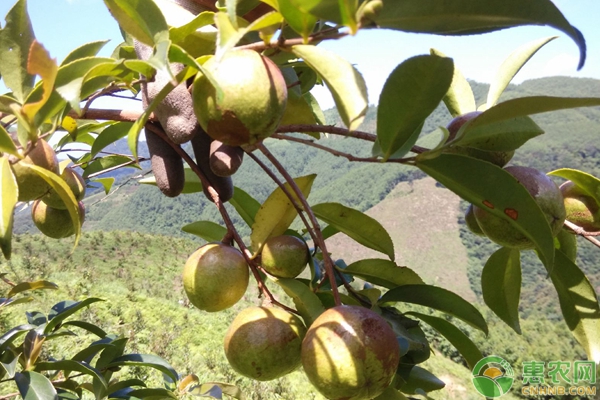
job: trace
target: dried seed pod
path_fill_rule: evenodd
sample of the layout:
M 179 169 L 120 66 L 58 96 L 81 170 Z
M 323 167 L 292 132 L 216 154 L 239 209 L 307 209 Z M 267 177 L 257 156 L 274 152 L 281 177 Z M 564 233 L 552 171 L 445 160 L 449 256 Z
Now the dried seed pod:
M 232 146 L 226 145 L 219 141 L 215 140 L 210 144 L 210 157 L 209 161 L 211 170 L 217 175 L 223 177 L 227 177 L 233 175 L 238 170 L 241 165 L 243 160 L 244 152 L 242 148 L 237 146 Z
M 146 129 L 146 139 L 151 159 L 151 163 L 152 171 L 155 177 L 157 185 L 163 194 L 169 197 L 176 197 L 182 192 L 185 182 L 185 178 L 183 160 L 172 147 L 161 138 L 150 130 Z
M 191 141 L 191 142 L 199 169 L 200 168 L 219 195 L 222 202 L 228 202 L 233 196 L 233 183 L 230 177 L 222 177 L 215 174 L 210 167 L 210 152 L 212 140 L 205 131 L 200 128 L 198 132 Z M 211 201 L 213 201 L 206 187 L 203 187 L 204 195 Z

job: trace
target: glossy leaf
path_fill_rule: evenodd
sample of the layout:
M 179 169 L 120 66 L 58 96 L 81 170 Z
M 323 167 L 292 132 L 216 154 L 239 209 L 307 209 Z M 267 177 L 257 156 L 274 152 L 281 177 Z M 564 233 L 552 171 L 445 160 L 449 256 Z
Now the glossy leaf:
M 28 290 L 51 289 L 58 289 L 58 285 L 48 281 L 40 280 L 41 281 L 29 282 L 22 282 L 13 287 L 12 288 L 7 295 L 8 298 L 12 297 L 17 294 Z
M 166 389 L 160 388 L 144 388 L 138 389 L 132 391 L 128 393 L 128 398 L 139 399 L 148 399 L 152 400 L 165 399 L 177 399 L 177 396 L 172 392 Z
M 358 7 L 358 0 L 289 0 L 295 7 L 305 13 L 309 13 L 327 21 L 331 21 L 349 27 L 352 34 L 355 34 L 358 28 L 356 18 Z
M 49 320 L 44 330 L 44 334 L 48 334 L 54 331 L 64 320 L 83 308 L 93 303 L 104 300 L 97 298 L 88 298 L 84 300 L 79 302 L 63 302 L 59 303 L 52 307 L 53 312 L 49 316 Z
M 83 175 L 84 178 L 87 178 L 103 171 L 110 170 L 120 166 L 123 167 L 140 168 L 139 165 L 135 164 L 133 159 L 131 157 L 122 155 L 109 155 L 104 157 L 96 159 L 89 164 L 85 169 Z
M 351 130 L 357 130 L 364 119 L 368 106 L 367 88 L 364 80 L 362 76 L 348 61 L 333 53 L 318 47 L 310 45 L 296 45 L 291 48 L 292 53 L 299 57 L 322 77 L 333 96 L 337 109 L 344 124 Z
M 18 186 L 7 157 L 0 157 L 0 191 L 1 195 L 0 200 L 1 204 L 0 225 L 0 247 L 5 258 L 10 260 L 11 254 L 11 249 L 14 215 L 13 213 L 18 200 Z
M 514 77 L 533 55 L 544 46 L 551 41 L 557 38 L 556 36 L 540 39 L 534 41 L 523 45 L 510 54 L 508 58 L 504 60 L 490 86 L 485 107 L 486 109 L 495 105 L 503 92 Z
M 415 365 L 410 372 L 408 381 L 401 387 L 402 392 L 409 394 L 420 394 L 421 391 L 427 393 L 437 390 L 441 390 L 445 387 L 445 383 L 430 372 L 425 369 Z
M 61 360 L 59 361 L 49 361 L 37 363 L 35 366 L 35 371 L 55 371 L 53 370 L 72 371 L 79 372 L 83 374 L 88 375 L 92 377 L 103 385 L 106 390 L 108 387 L 107 383 L 102 375 L 99 371 L 92 367 L 82 362 L 71 360 Z
M 281 235 L 287 230 L 297 215 L 297 212 L 291 201 L 280 187 L 277 187 L 269 196 L 261 206 L 255 216 L 255 220 L 252 226 L 251 240 L 253 251 L 258 253 L 266 240 L 270 237 Z M 313 174 L 293 179 L 305 197 L 309 196 L 315 176 L 317 175 Z M 284 186 L 298 204 L 300 203 L 297 197 L 287 182 Z
M 403 394 L 397 390 L 396 390 L 392 384 L 385 389 L 383 393 L 373 399 L 374 400 L 408 400 L 408 398 Z
M 530 239 L 541 252 L 542 260 L 547 267 L 553 266 L 554 250 L 552 232 L 543 212 L 524 186 L 519 183 L 511 174 L 490 163 L 460 155 L 448 154 L 441 154 L 437 158 L 429 159 L 417 159 L 417 166 L 426 173 L 468 202 L 483 207 L 489 212 L 510 222 L 510 224 Z M 512 209 L 510 215 L 517 215 L 516 221 L 504 212 Z
M 33 371 L 26 371 L 28 372 L 16 373 L 14 379 L 20 394 L 24 400 L 56 400 L 57 396 L 57 392 L 48 378 L 41 374 Z
M 126 366 L 151 367 L 165 374 L 175 381 L 178 381 L 178 375 L 171 365 L 161 358 L 155 355 L 149 354 L 127 354 L 113 360 L 105 367 L 109 368 L 111 367 Z
M 446 106 L 453 118 L 476 110 L 476 104 L 472 88 L 460 70 L 454 65 L 452 81 L 448 90 L 443 99 Z M 439 57 L 447 57 L 443 53 L 435 49 L 431 49 L 430 53 Z
M 297 7 L 292 0 L 277 0 L 279 11 L 291 28 L 304 38 L 305 44 L 308 37 L 313 31 L 317 20 L 315 16 L 303 11 Z
M 63 327 L 69 326 L 73 326 L 78 327 L 87 331 L 101 338 L 103 338 L 107 336 L 107 334 L 104 330 L 97 326 L 91 323 L 83 321 L 67 321 L 62 324 Z
M 261 204 L 251 196 L 243 190 L 237 187 L 234 187 L 234 193 L 232 198 L 229 202 L 236 210 L 241 217 L 246 223 L 250 227 L 254 224 L 254 220 L 257 213 L 261 206 Z
M 377 139 L 382 150 L 384 161 L 402 148 L 401 154 L 395 154 L 395 157 L 400 157 L 409 152 L 416 139 L 415 132 L 427 117 L 432 113 L 442 100 L 447 92 L 453 78 L 453 60 L 448 58 L 426 55 L 421 55 L 409 59 L 400 64 L 389 76 L 382 90 L 377 111 Z
M 309 92 L 302 94 L 308 105 L 310 106 L 317 123 L 320 125 L 326 125 L 327 122 L 324 113 L 315 97 Z
M 228 51 L 232 49 L 242 38 L 246 34 L 246 29 L 242 28 L 239 28 L 233 24 L 227 13 L 223 12 L 219 12 L 215 14 L 214 19 L 215 24 L 218 30 L 217 43 L 217 50 L 215 56 L 219 59 Z
M 104 0 L 104 2 L 113 16 L 117 21 L 123 30 L 144 44 L 151 46 L 163 40 L 168 40 L 169 36 L 168 30 L 168 26 L 164 17 L 157 5 L 153 2 L 149 2 L 142 0 Z
M 5 307 L 12 305 L 22 304 L 27 303 L 33 301 L 33 297 L 20 297 L 18 298 L 0 298 L 0 308 Z
M 317 218 L 333 226 L 359 243 L 365 246 L 385 254 L 393 261 L 395 258 L 393 243 L 388 233 L 379 222 L 367 215 L 357 210 L 350 208 L 338 203 L 323 203 L 312 206 L 312 208 Z
M 555 238 L 555 245 L 556 249 L 562 252 L 568 259 L 574 263 L 576 263 L 577 255 L 577 235 L 563 227 Z
M 92 146 L 91 151 L 91 156 L 94 157 L 101 151 L 114 142 L 125 137 L 133 124 L 134 123 L 128 122 L 119 122 L 108 127 L 101 132 L 95 140 Z
M 29 51 L 35 37 L 29 16 L 27 12 L 26 0 L 18 0 L 5 16 L 6 23 L 0 31 L 0 73 L 4 85 L 11 90 L 18 102 L 23 103 L 28 94 L 34 86 L 34 76 L 27 71 L 27 66 Z
M 316 318 L 326 310 L 318 297 L 309 287 L 298 280 L 286 278 L 273 278 L 273 281 L 278 284 L 293 301 L 298 311 L 301 315 L 307 327 L 311 325 Z
M 2 124 L 0 124 L 0 152 L 7 153 L 13 155 L 18 156 L 18 152 L 15 144 L 10 135 L 6 130 Z
M 130 379 L 122 381 L 116 382 L 112 384 L 108 387 L 107 394 L 111 394 L 115 392 L 125 388 L 137 386 L 142 387 L 146 387 L 146 386 L 145 382 L 138 379 Z
M 170 37 L 171 41 L 175 44 L 181 45 L 188 36 L 193 34 L 200 28 L 210 25 L 214 24 L 214 19 L 215 13 L 210 11 L 206 11 L 199 14 L 191 21 L 185 24 L 178 27 L 174 27 L 170 29 Z
M 284 114 L 280 123 L 280 125 L 313 125 L 317 124 L 312 107 L 307 102 L 304 96 L 293 96 L 289 95 L 287 100 Z
M 181 228 L 184 232 L 192 234 L 197 236 L 209 242 L 220 242 L 227 233 L 227 229 L 218 224 L 211 221 L 199 221 L 186 225 Z
M 570 180 L 574 183 L 584 192 L 595 199 L 598 204 L 600 204 L 600 180 L 594 176 L 585 172 L 574 169 L 562 168 L 548 173 L 548 175 L 557 176 Z
M 26 332 L 37 327 L 33 326 L 35 325 L 25 324 L 24 325 L 20 325 L 13 328 L 4 333 L 0 338 L 0 350 L 4 350 L 9 345 L 17 338 Z
M 17 367 L 20 353 L 16 352 L 11 349 L 4 351 L 0 356 L 0 368 L 4 370 L 4 373 L 0 372 L 0 376 L 4 378 L 3 374 L 5 373 L 7 378 L 13 378 L 17 371 Z
M 98 183 L 103 187 L 105 194 L 109 193 L 115 181 L 115 178 L 110 177 L 112 178 L 97 178 L 89 180 L 92 182 Z
M 585 274 L 561 251 L 556 251 L 555 265 L 550 273 L 550 277 L 557 292 L 562 313 L 565 320 L 573 335 L 584 349 L 589 359 L 600 364 L 600 307 L 597 294 Z
M 104 341 L 98 341 L 83 349 L 74 355 L 71 359 L 75 361 L 80 361 L 88 363 L 91 363 L 91 360 L 99 353 L 105 349 L 109 347 L 115 347 L 106 340 Z M 98 366 L 95 367 L 98 368 Z
M 34 41 L 31 46 L 27 65 L 29 73 L 39 75 L 42 79 L 41 83 L 43 94 L 41 98 L 34 102 L 29 102 L 23 106 L 22 112 L 26 115 L 29 121 L 33 121 L 35 116 L 50 98 L 52 93 L 57 75 L 58 67 L 56 63 L 56 60 L 51 58 L 47 50 L 40 44 L 36 41 Z
M 211 393 L 212 391 L 219 392 L 213 388 L 218 388 L 221 394 L 224 394 L 231 397 L 235 399 L 244 400 L 245 396 L 240 388 L 234 385 L 226 383 L 218 382 L 206 382 L 199 387 L 201 393 Z
M 521 271 L 520 254 L 519 250 L 502 247 L 494 253 L 493 253 L 487 261 L 482 272 L 481 281 L 483 298 L 487 306 L 501 319 L 517 333 L 521 335 L 521 330 L 519 320 L 519 306 L 521 286 Z
M 391 302 L 401 302 L 415 304 L 435 309 L 454 316 L 487 334 L 488 332 L 488 327 L 481 313 L 469 302 L 457 295 L 445 289 L 430 285 L 404 285 L 386 292 L 380 300 L 380 304 Z
M 402 1 L 384 1 L 382 9 L 371 18 L 379 27 L 419 33 L 428 33 L 444 35 L 467 35 L 484 33 L 512 27 L 527 25 L 547 25 L 562 31 L 575 41 L 580 51 L 580 58 L 579 69 L 583 66 L 586 55 L 586 48 L 585 41 L 581 33 L 568 22 L 556 6 L 549 0 L 529 0 L 525 3 L 520 0 L 506 0 L 499 2 L 483 2 L 479 0 L 457 0 L 439 3 L 434 6 L 421 0 L 404 0 Z M 460 14 L 460 18 L 455 17 Z
M 100 50 L 108 43 L 108 40 L 98 41 L 90 42 L 80 46 L 74 50 L 69 53 L 62 62 L 61 66 L 80 59 L 90 57 L 95 57 Z
M 407 267 L 402 267 L 397 265 L 391 261 L 383 259 L 363 259 L 355 262 L 347 266 L 342 272 L 352 275 L 369 282 L 389 289 L 408 284 L 424 284 L 423 280 L 419 277 L 417 273 Z
M 470 369 L 472 369 L 475 365 L 483 356 L 479 349 L 467 335 L 453 324 L 445 319 L 430 315 L 426 315 L 418 312 L 408 312 L 406 315 L 417 317 L 429 325 L 448 340 L 459 352 L 465 359 Z

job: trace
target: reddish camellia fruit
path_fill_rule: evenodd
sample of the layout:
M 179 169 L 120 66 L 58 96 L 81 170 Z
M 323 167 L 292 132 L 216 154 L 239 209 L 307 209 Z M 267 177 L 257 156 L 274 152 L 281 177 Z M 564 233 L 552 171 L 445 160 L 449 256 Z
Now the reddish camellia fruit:
M 557 235 L 561 229 L 565 221 L 566 213 L 562 195 L 557 185 L 547 176 L 541 172 L 533 168 L 516 166 L 505 167 L 505 170 L 515 177 L 528 191 L 540 207 L 550 225 L 553 236 Z M 487 237 L 496 243 L 506 247 L 521 249 L 530 249 L 535 247 L 534 243 L 516 228 L 508 221 L 490 213 L 484 207 L 474 206 L 474 214 L 478 224 Z
M 363 307 L 342 305 L 329 309 L 319 316 L 309 328 L 302 344 L 302 363 L 307 377 L 319 392 L 329 399 L 349 400 L 372 399 L 381 394 L 390 384 L 396 372 L 400 357 L 400 351 L 396 336 L 388 323 L 380 316 L 369 309 Z

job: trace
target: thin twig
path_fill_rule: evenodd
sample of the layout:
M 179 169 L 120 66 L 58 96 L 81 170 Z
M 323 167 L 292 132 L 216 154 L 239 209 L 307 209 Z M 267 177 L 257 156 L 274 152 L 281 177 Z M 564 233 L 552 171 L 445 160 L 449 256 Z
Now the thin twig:
M 565 220 L 564 225 L 566 226 L 578 235 L 582 236 L 583 237 L 590 242 L 596 246 L 600 248 L 600 241 L 594 237 L 592 237 L 597 235 L 591 235 L 590 232 L 585 231 L 584 229 L 580 227 L 569 221 Z M 598 231 L 593 233 L 598 234 Z
M 276 168 L 293 190 L 300 201 L 312 224 L 315 234 L 317 240 L 315 245 L 319 247 L 323 255 L 324 264 L 326 272 L 329 278 L 335 303 L 337 305 L 341 305 L 341 302 L 335 278 L 335 275 L 333 263 L 327 249 L 318 221 L 301 190 L 286 170 L 272 153 L 271 153 L 262 143 L 256 144 L 256 146 Z
M 261 52 L 268 49 L 279 48 L 288 48 L 297 45 L 309 44 L 323 41 L 324 40 L 332 40 L 341 38 L 350 35 L 346 32 L 340 32 L 336 34 L 322 36 L 318 35 L 312 35 L 308 37 L 306 41 L 302 38 L 297 38 L 287 39 L 281 44 L 279 40 L 277 40 L 267 43 L 262 42 L 257 42 L 246 45 L 239 46 L 234 49 L 252 50 Z
M 305 133 L 326 133 L 349 137 L 366 140 L 366 141 L 375 142 L 377 138 L 377 136 L 371 133 L 360 131 L 351 131 L 345 128 L 338 127 L 331 125 L 319 125 L 297 124 L 291 125 L 284 125 L 277 128 L 276 133 L 296 133 L 300 132 Z
M 138 158 L 138 160 L 132 160 L 128 162 L 114 166 L 98 172 L 87 175 L 87 178 L 91 178 L 122 168 L 133 164 L 137 164 L 139 162 L 149 161 L 149 159 L 147 158 Z

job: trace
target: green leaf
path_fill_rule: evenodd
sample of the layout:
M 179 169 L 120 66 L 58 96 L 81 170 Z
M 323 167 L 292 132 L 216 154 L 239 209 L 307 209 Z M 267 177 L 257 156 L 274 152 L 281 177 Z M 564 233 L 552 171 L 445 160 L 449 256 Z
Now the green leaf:
M 431 55 L 421 55 L 409 59 L 400 64 L 389 76 L 382 90 L 377 111 L 377 137 L 383 153 L 384 161 L 400 149 L 404 150 L 395 156 L 401 157 L 408 152 L 417 139 L 414 135 L 416 130 L 435 109 L 443 99 L 449 88 L 453 78 L 453 59 Z
M 178 397 L 172 392 L 166 389 L 158 388 L 145 388 L 141 389 L 134 390 L 128 393 L 128 398 L 139 399 L 157 400 L 166 399 L 177 399 Z
M 44 334 L 48 334 L 52 332 L 67 318 L 83 308 L 93 303 L 105 300 L 98 298 L 88 298 L 84 300 L 79 302 L 63 302 L 59 303 L 52 307 L 53 312 L 49 316 L 49 320 L 44 330 Z
M 542 261 L 549 269 L 553 265 L 554 251 L 552 232 L 543 212 L 524 186 L 519 183 L 511 174 L 490 163 L 460 155 L 448 154 L 441 154 L 436 159 L 417 159 L 417 166 L 427 174 L 470 203 L 483 207 L 489 212 L 507 221 L 531 240 L 541 252 Z M 504 212 L 511 209 L 511 215 L 518 215 L 516 221 Z M 492 208 L 484 204 L 494 206 Z
M 192 234 L 197 236 L 209 242 L 220 242 L 227 233 L 227 229 L 218 224 L 211 221 L 199 221 L 186 225 L 181 228 L 184 232 Z
M 383 393 L 373 399 L 374 400 L 408 400 L 408 398 L 403 394 L 394 388 L 394 385 L 392 384 L 385 389 Z
M 392 289 L 396 287 L 408 284 L 424 284 L 423 280 L 414 271 L 407 267 L 402 267 L 397 265 L 391 261 L 383 259 L 365 259 L 354 262 L 341 271 L 377 285 Z
M 107 394 L 111 394 L 119 390 L 126 388 L 135 386 L 146 387 L 146 385 L 144 381 L 137 379 L 130 379 L 122 381 L 121 381 L 113 383 L 113 384 L 108 387 Z
M 563 227 L 558 234 L 555 239 L 555 243 L 556 249 L 561 251 L 570 260 L 574 263 L 576 263 L 577 253 L 577 235 L 564 228 Z
M 498 2 L 483 2 L 479 0 L 457 0 L 439 3 L 434 6 L 421 0 L 405 0 L 401 1 L 385 1 L 381 10 L 371 18 L 379 28 L 395 29 L 409 32 L 428 33 L 443 35 L 465 35 L 485 33 L 507 28 L 526 25 L 547 25 L 562 31 L 575 41 L 580 51 L 580 58 L 579 69 L 583 66 L 586 55 L 586 48 L 585 41 L 581 33 L 568 22 L 556 6 L 549 0 L 529 0 L 525 3 L 521 0 L 506 0 Z
M 5 85 L 12 91 L 14 96 L 19 103 L 23 103 L 34 85 L 34 76 L 28 72 L 27 67 L 29 51 L 35 37 L 29 16 L 27 12 L 26 0 L 18 0 L 9 11 L 5 18 L 6 22 L 4 27 L 0 32 L 0 74 Z
M 219 60 L 223 55 L 224 53 L 230 50 L 240 41 L 247 31 L 245 28 L 239 28 L 233 24 L 227 13 L 223 12 L 219 12 L 215 14 L 214 19 L 215 24 L 218 30 L 217 43 L 217 50 L 215 55 Z
M 115 178 L 109 177 L 111 178 L 98 178 L 92 179 L 89 181 L 99 183 L 104 188 L 105 194 L 109 193 L 111 188 L 115 181 Z
M 109 347 L 115 347 L 111 343 L 105 342 L 104 343 L 105 339 L 91 344 L 91 345 L 83 349 L 73 356 L 71 359 L 75 361 L 81 361 L 85 362 L 89 364 L 94 357 L 99 353 L 105 349 Z M 99 365 L 96 365 L 97 370 Z
M 109 145 L 126 136 L 128 132 L 132 127 L 133 123 L 129 122 L 119 122 L 108 127 L 102 131 L 94 141 L 91 150 L 91 156 L 94 157 L 101 151 Z
M 255 220 L 252 226 L 251 241 L 253 250 L 256 254 L 261 250 L 264 243 L 270 237 L 282 235 L 289 227 L 297 215 L 297 211 L 292 202 L 280 187 L 277 187 L 269 196 L 261 206 L 255 216 Z M 309 196 L 316 175 L 312 174 L 294 179 L 296 184 L 305 197 Z M 284 186 L 298 204 L 300 203 L 296 195 L 288 183 L 285 183 Z
M 170 39 L 173 43 L 178 45 L 182 45 L 186 38 L 191 35 L 195 33 L 199 28 L 213 24 L 215 20 L 215 13 L 210 11 L 206 11 L 199 14 L 191 21 L 186 24 L 182 25 L 178 27 L 174 27 L 170 29 Z
M 73 371 L 81 373 L 92 376 L 96 380 L 101 383 L 106 390 L 108 387 L 107 383 L 102 375 L 99 371 L 92 367 L 82 362 L 71 360 L 61 360 L 59 361 L 54 361 L 40 362 L 35 365 L 35 371 L 56 371 L 60 370 L 65 371 Z
M 77 48 L 69 53 L 62 62 L 61 65 L 62 66 L 74 61 L 84 58 L 91 57 L 95 57 L 100 50 L 108 43 L 108 40 L 103 40 L 101 41 L 96 41 L 87 43 Z
M 293 96 L 289 95 L 286 105 L 285 111 L 280 123 L 281 126 L 288 125 L 313 125 L 317 124 L 316 118 L 315 118 L 312 107 L 307 102 L 304 96 Z
M 279 285 L 284 290 L 287 295 L 291 297 L 298 311 L 301 315 L 307 327 L 311 325 L 317 317 L 326 310 L 317 295 L 306 285 L 299 280 L 286 278 L 273 278 L 273 281 Z
M 7 132 L 2 124 L 0 124 L 0 152 L 7 153 L 13 155 L 18 156 L 18 152 L 16 146 L 11 137 L 9 133 Z
M 405 314 L 414 316 L 420 319 L 429 325 L 448 340 L 459 352 L 465 359 L 470 369 L 472 369 L 478 361 L 482 359 L 483 355 L 470 338 L 462 331 L 453 324 L 445 319 L 430 315 L 427 315 L 416 312 L 409 312 Z
M 229 202 L 236 210 L 249 227 L 250 227 L 254 224 L 254 220 L 257 213 L 261 206 L 261 204 L 251 196 L 243 190 L 237 187 L 234 187 L 234 191 L 233 198 Z
M 26 371 L 28 372 L 16 373 L 14 379 L 20 394 L 24 400 L 56 400 L 57 396 L 57 393 L 50 380 L 43 375 L 39 373 L 31 371 Z
M 231 397 L 235 399 L 244 400 L 245 397 L 241 389 L 237 386 L 231 384 L 219 382 L 206 382 L 190 392 L 192 394 L 196 394 L 219 393 L 224 394 Z
M 311 45 L 297 45 L 292 47 L 291 51 L 297 56 L 301 58 L 314 70 L 323 78 L 334 99 L 337 109 L 344 124 L 351 130 L 357 130 L 364 119 L 368 106 L 367 88 L 364 80 L 362 76 L 348 61 L 337 55 L 321 48 Z
M 128 354 L 119 357 L 111 361 L 106 367 L 107 368 L 123 366 L 135 366 L 142 367 L 144 366 L 153 368 L 165 374 L 175 381 L 178 381 L 178 375 L 171 365 L 167 363 L 164 359 L 155 355 L 147 354 Z
M 303 94 L 304 98 L 311 108 L 316 121 L 320 125 L 326 125 L 327 121 L 323 111 L 320 106 L 316 98 L 309 92 Z
M 411 394 L 417 394 L 421 391 L 428 393 L 432 391 L 443 389 L 446 384 L 430 372 L 416 365 L 411 370 L 407 382 L 400 388 L 404 393 Z
M 14 217 L 13 213 L 18 200 L 18 186 L 7 157 L 0 157 L 0 190 L 1 196 L 0 200 L 2 204 L 0 219 L 0 247 L 5 258 L 10 260 Z
M 307 39 L 313 31 L 317 21 L 316 17 L 306 12 L 304 12 L 296 6 L 292 0 L 278 0 L 279 11 L 291 28 L 304 38 L 306 44 Z
M 27 290 L 50 289 L 58 289 L 58 285 L 54 283 L 43 280 L 32 282 L 22 282 L 13 287 L 8 294 L 7 297 L 12 297 L 17 294 Z
M 521 285 L 521 271 L 520 254 L 519 250 L 502 247 L 494 253 L 493 253 L 487 261 L 482 272 L 481 281 L 483 298 L 487 306 L 501 319 L 517 333 L 521 335 L 521 330 L 519 320 L 519 305 Z
M 101 338 L 103 338 L 107 336 L 107 334 L 104 330 L 97 326 L 91 323 L 83 321 L 67 321 L 62 324 L 63 327 L 69 326 L 73 326 L 78 327 L 87 331 Z
M 123 167 L 138 168 L 139 170 L 140 166 L 134 163 L 134 159 L 128 156 L 120 155 L 109 155 L 104 157 L 96 159 L 87 166 L 84 170 L 83 177 L 86 178 L 90 177 L 90 175 L 99 173 L 103 171 L 110 170 L 120 166 Z
M 492 81 L 489 87 L 486 105 L 485 104 L 486 109 L 494 106 L 507 86 L 524 65 L 538 50 L 551 41 L 557 38 L 557 36 L 540 39 L 530 42 L 520 47 L 510 54 L 500 67 L 495 77 Z
M 486 114 L 484 113 L 463 125 L 457 134 L 457 138 L 451 144 L 466 147 L 471 147 L 486 151 L 509 151 L 516 150 L 529 140 L 544 133 L 544 131 L 528 116 L 523 116 L 482 125 L 471 128 L 471 124 L 475 123 L 476 119 Z
M 356 17 L 358 6 L 358 0 L 289 0 L 296 8 L 304 13 L 309 13 L 322 19 L 347 26 L 352 34 L 355 34 L 358 28 Z M 279 4 L 281 4 L 281 0 L 279 0 Z
M 448 90 L 443 99 L 446 106 L 453 118 L 470 112 L 476 111 L 476 104 L 472 88 L 460 70 L 454 64 L 454 69 L 452 81 Z M 431 49 L 430 53 L 439 57 L 447 57 L 443 53 L 435 49 Z
M 574 169 L 566 168 L 562 168 L 548 173 L 547 175 L 558 176 L 572 181 L 579 188 L 588 195 L 594 198 L 599 205 L 600 203 L 600 180 L 592 175 L 585 172 Z
M 488 333 L 488 327 L 481 313 L 470 303 L 459 296 L 445 289 L 430 285 L 404 285 L 386 292 L 380 300 L 380 304 L 391 302 L 400 302 L 416 304 L 438 310 L 454 316 L 464 321 L 475 328 L 479 329 L 487 335 Z
M 0 308 L 2 307 L 6 307 L 10 305 L 14 305 L 27 303 L 33 301 L 33 297 L 21 297 L 19 298 L 8 298 L 10 299 L 4 298 L 0 298 Z
M 597 294 L 585 274 L 561 251 L 556 251 L 555 266 L 550 273 L 550 277 L 558 294 L 561 311 L 566 322 L 573 335 L 585 350 L 589 359 L 600 364 L 600 307 Z
M 367 215 L 357 210 L 350 208 L 338 203 L 323 203 L 312 206 L 312 210 L 318 218 L 333 226 L 359 243 L 365 246 L 385 254 L 393 261 L 395 258 L 393 243 L 388 233 L 379 222 Z
M 113 16 L 117 21 L 123 30 L 144 44 L 151 46 L 163 40 L 168 40 L 169 37 L 168 26 L 164 17 L 157 5 L 153 2 L 149 2 L 144 0 L 104 0 L 104 2 Z

